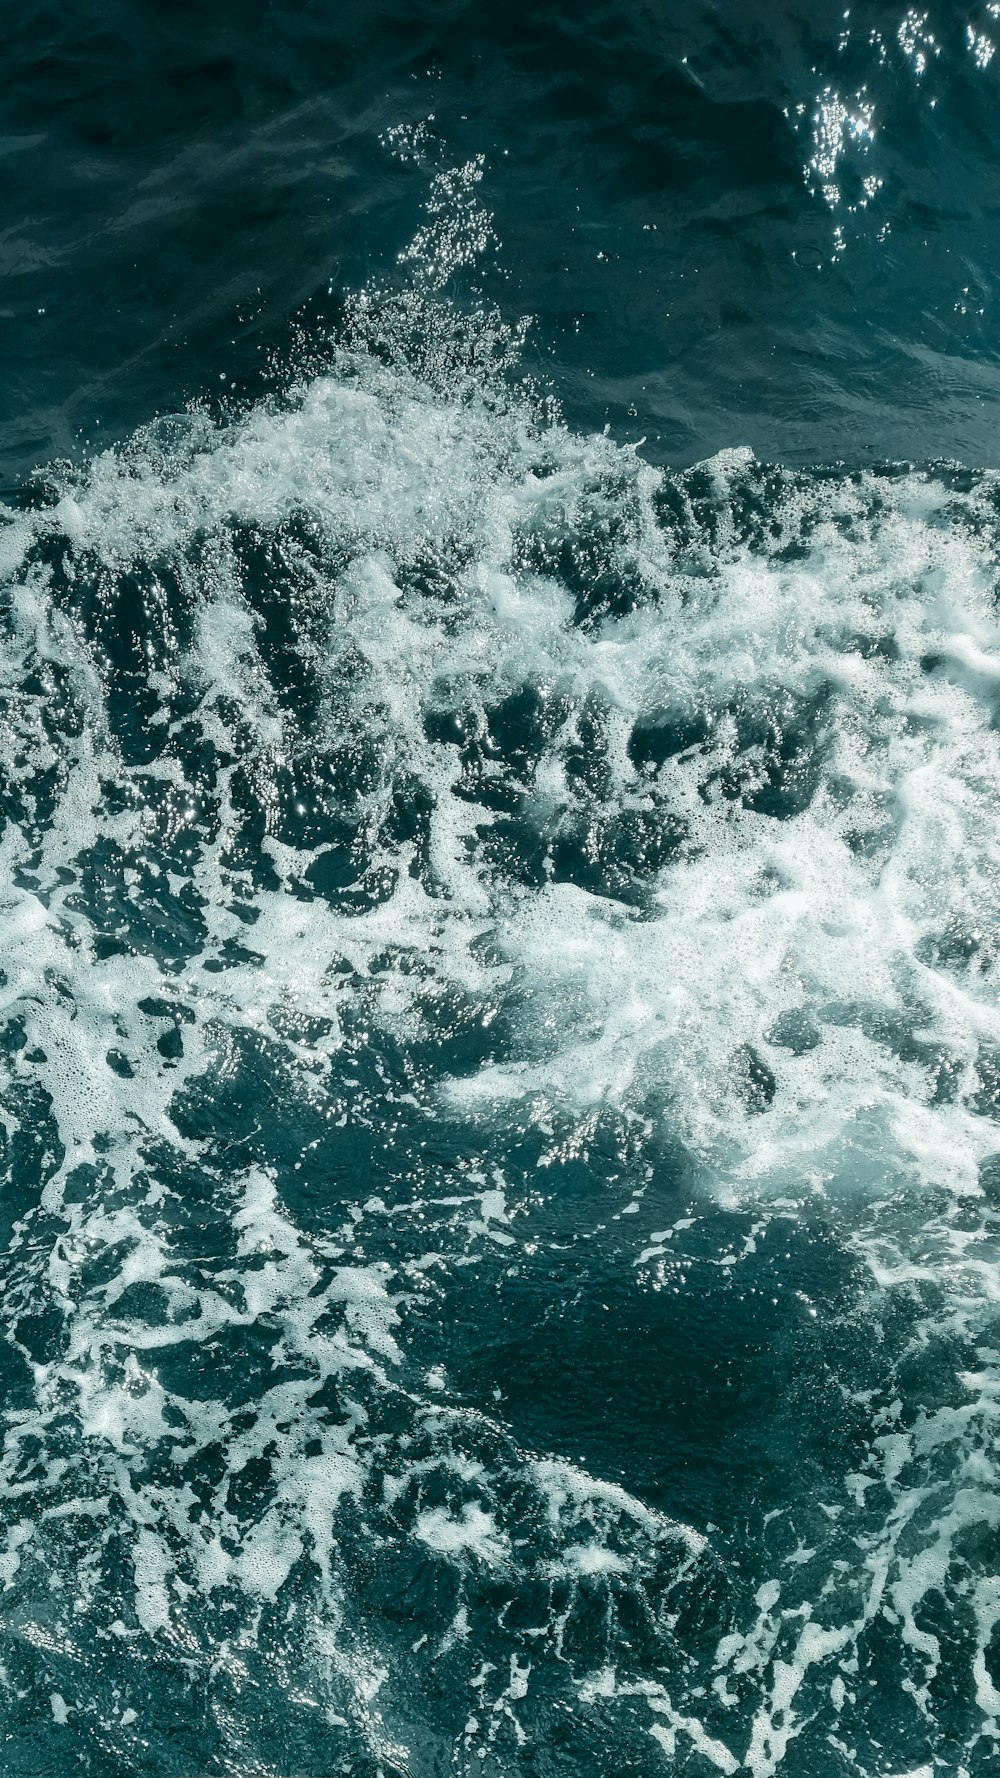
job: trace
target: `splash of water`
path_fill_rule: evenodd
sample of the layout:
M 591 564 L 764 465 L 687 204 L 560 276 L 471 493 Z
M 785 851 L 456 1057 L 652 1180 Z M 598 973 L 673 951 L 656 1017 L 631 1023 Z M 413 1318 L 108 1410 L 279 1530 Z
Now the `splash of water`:
M 2 554 L 3 902 L 0 943 L 6 1196 L 3 1672 L 15 1746 L 96 1749 L 109 1771 L 186 1769 L 506 1772 L 557 1741 L 579 1771 L 697 1755 L 704 1769 L 884 1771 L 882 1699 L 891 1694 L 894 1743 L 976 1767 L 1000 1733 L 995 1644 L 998 1062 L 996 478 L 926 473 L 784 474 L 736 450 L 672 478 L 603 437 L 578 437 L 511 379 L 520 333 L 443 301 L 444 279 L 488 243 L 475 166 L 437 178 L 415 285 L 359 297 L 327 372 L 226 424 L 195 415 L 154 425 L 5 524 Z M 517 1290 L 559 1292 L 552 1267 L 588 1242 L 600 1291 L 641 1322 L 641 1304 L 717 1297 L 724 1318 L 758 1296 L 808 1378 L 832 1367 L 849 1434 L 778 1498 L 733 1473 L 726 1524 L 587 1466 L 566 1445 L 525 1443 L 495 1389 L 464 1387 L 450 1376 L 454 1324 Z M 769 1243 L 803 1239 L 834 1250 L 842 1281 L 829 1297 L 770 1270 Z M 567 1242 L 568 1192 L 589 1180 Z

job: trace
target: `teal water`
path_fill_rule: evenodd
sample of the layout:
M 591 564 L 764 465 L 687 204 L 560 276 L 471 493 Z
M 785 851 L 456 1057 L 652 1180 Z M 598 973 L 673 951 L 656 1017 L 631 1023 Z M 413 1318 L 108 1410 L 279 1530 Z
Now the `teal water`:
M 756 1778 L 979 1778 L 999 1738 L 1000 1040 L 997 873 L 1000 484 L 990 462 L 989 230 L 977 235 L 983 303 L 940 299 L 989 180 L 994 17 L 784 18 L 752 30 L 721 12 L 545 11 L 499 25 L 281 5 L 246 14 L 29 12 L 9 44 L 20 156 L 44 197 L 17 218 L 11 296 L 0 564 L 0 1116 L 3 1175 L 0 1772 L 127 1778 L 401 1778 L 750 1773 Z M 698 237 L 735 312 L 676 357 L 666 315 L 629 293 Z M 919 230 L 938 242 L 926 283 L 897 301 Z M 652 260 L 622 233 L 640 210 L 665 235 Z M 845 343 L 809 385 L 802 365 L 834 328 Z M 780 294 L 806 276 L 813 334 Z M 571 166 L 584 223 L 563 217 Z M 608 248 L 579 245 L 602 214 Z

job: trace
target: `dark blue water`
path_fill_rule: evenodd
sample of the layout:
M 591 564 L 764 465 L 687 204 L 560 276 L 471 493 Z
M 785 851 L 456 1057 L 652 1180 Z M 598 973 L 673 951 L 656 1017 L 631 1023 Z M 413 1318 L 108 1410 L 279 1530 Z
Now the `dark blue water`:
M 380 140 L 387 128 L 425 119 L 453 162 L 483 154 L 502 271 L 488 252 L 479 275 L 506 311 L 536 315 L 529 359 L 551 375 L 573 423 L 646 439 L 654 460 L 684 464 L 737 441 L 779 462 L 958 459 L 979 465 L 995 463 L 996 67 L 970 47 L 968 32 L 989 39 L 990 8 L 842 6 L 644 5 L 396 7 L 382 4 L 86 5 L 19 7 L 5 35 L 2 444 L 6 482 L 103 429 L 117 435 L 219 383 L 255 390 L 271 350 L 286 346 L 290 316 L 326 317 L 345 291 L 390 268 L 413 230 L 426 185 L 420 166 L 389 161 Z
M 979 1778 L 1000 1741 L 1000 879 L 1000 535 L 994 322 L 1000 9 L 684 6 L 84 5 L 12 15 L 3 45 L 0 621 L 0 1694 L 0 1773 L 108 1778 L 484 1778 L 749 1773 L 755 1778 Z

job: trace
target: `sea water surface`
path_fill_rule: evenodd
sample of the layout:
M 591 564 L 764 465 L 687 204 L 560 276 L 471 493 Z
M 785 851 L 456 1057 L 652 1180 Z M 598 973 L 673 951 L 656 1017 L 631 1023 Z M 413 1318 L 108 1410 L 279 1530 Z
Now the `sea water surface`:
M 25 3 L 4 40 L 0 453 L 0 1219 L 0 1774 L 108 1778 L 602 1778 L 749 1773 L 755 1778 L 979 1778 L 1000 1742 L 1000 498 L 996 324 L 1000 6 L 512 5 Z

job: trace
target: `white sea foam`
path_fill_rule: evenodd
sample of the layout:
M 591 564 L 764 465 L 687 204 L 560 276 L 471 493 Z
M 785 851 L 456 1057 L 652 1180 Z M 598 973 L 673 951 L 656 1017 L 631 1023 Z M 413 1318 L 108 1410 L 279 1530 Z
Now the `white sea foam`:
M 998 1359 L 990 1329 L 1000 1295 L 992 1166 L 1000 1111 L 998 843 L 1000 639 L 995 608 L 995 484 L 959 491 L 933 476 L 775 477 L 734 452 L 671 482 L 606 438 L 581 438 L 493 387 L 471 400 L 357 350 L 292 397 L 218 429 L 199 419 L 100 457 L 47 508 L 12 519 L 3 532 L 2 740 L 7 799 L 0 933 L 7 1145 L 37 1127 L 43 1152 L 16 1150 L 17 1208 L 2 1314 L 29 1391 L 6 1421 L 4 1586 L 27 1616 L 72 1544 L 85 1608 L 99 1597 L 119 1639 L 205 1650 L 218 1612 L 233 1611 L 243 1672 L 260 1625 L 298 1611 L 323 1708 L 389 1759 L 392 1679 L 347 1597 L 351 1514 L 412 1587 L 453 1587 L 426 1646 L 484 1661 L 469 1625 L 504 1577 L 535 1602 L 484 1675 L 462 1758 L 514 1757 L 538 1694 L 527 1660 L 566 1661 L 588 1709 L 640 1698 L 667 1759 L 692 1750 L 718 1770 L 787 1771 L 822 1690 L 834 1737 L 851 1718 L 859 1652 L 875 1620 L 895 1643 L 899 1678 L 929 1722 L 943 1651 L 928 1602 L 962 1597 L 974 1701 L 964 1758 L 979 1759 L 1000 1733 L 995 1668 L 996 1580 L 973 1545 L 996 1530 Z M 689 1158 L 701 1202 L 769 1219 L 823 1217 L 861 1268 L 851 1312 L 909 1299 L 914 1352 L 950 1337 L 965 1356 L 946 1403 L 869 1391 L 866 1447 L 830 1509 L 828 1542 L 796 1538 L 735 1629 L 721 1621 L 701 1688 L 628 1671 L 625 1594 L 663 1655 L 685 1598 L 712 1571 L 710 1532 L 675 1521 L 555 1453 L 524 1453 L 497 1422 L 451 1401 L 447 1367 L 409 1364 L 421 1304 L 488 1254 L 529 1265 L 537 1213 L 477 1157 L 484 1134 L 519 1118 L 565 1147 L 604 1114 Z M 422 1121 L 466 1120 L 464 1166 L 434 1162 L 397 1205 L 382 1181 L 317 1179 L 302 1139 L 303 1199 L 293 1210 L 279 1181 L 282 1119 L 306 1107 L 310 1130 L 390 1133 L 392 1106 Z M 634 1246 L 649 1288 L 697 1215 Z M 399 1264 L 387 1231 L 427 1216 L 425 1250 Z M 127 678 L 108 634 L 132 622 L 145 641 Z M 227 1725 L 233 1761 L 253 1753 L 251 1714 Z M 584 1660 L 582 1623 L 598 1588 L 601 1626 Z M 754 1252 L 754 1232 L 718 1262 L 736 1274 Z M 485 1045 L 453 1068 L 449 1042 Z M 50 1712 L 74 1721 L 68 1681 Z

